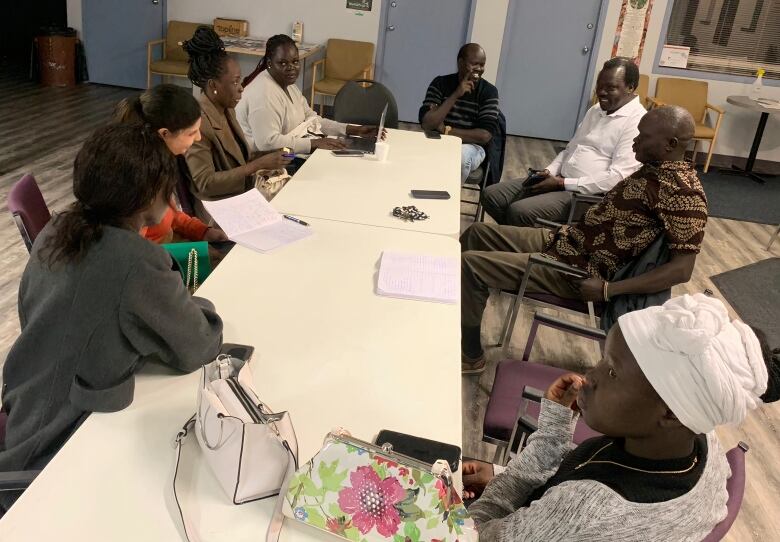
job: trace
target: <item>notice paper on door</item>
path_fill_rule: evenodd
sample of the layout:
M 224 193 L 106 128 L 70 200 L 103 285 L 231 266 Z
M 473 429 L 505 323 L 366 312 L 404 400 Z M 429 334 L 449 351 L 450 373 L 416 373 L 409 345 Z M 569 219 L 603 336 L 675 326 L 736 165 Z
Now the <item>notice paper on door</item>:
M 258 190 L 254 189 L 240 195 L 216 201 L 203 201 L 203 206 L 230 239 L 238 244 L 257 251 L 265 253 L 307 237 L 312 234 L 311 228 L 286 219 L 271 206 Z
M 453 304 L 458 301 L 460 288 L 459 277 L 459 259 L 450 257 L 441 257 L 385 250 L 382 254 L 376 290 L 379 295 L 406 299 L 430 301 Z

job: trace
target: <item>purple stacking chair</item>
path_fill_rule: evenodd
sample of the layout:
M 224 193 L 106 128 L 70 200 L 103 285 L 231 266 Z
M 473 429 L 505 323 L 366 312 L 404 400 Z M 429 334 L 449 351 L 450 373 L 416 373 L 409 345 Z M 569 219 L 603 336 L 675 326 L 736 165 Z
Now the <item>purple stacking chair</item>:
M 731 476 L 726 483 L 728 495 L 727 506 L 727 516 L 719 523 L 715 527 L 703 540 L 703 542 L 716 542 L 722 540 L 733 524 L 740 510 L 744 495 L 746 477 L 745 466 L 745 455 L 749 448 L 747 444 L 743 442 L 739 442 L 737 446 L 727 452 L 726 456 L 731 469 Z
M 554 380 L 568 371 L 540 363 L 528 361 L 540 324 L 559 330 L 598 341 L 603 341 L 606 335 L 602 330 L 588 327 L 540 313 L 535 313 L 532 322 L 522 361 L 510 360 L 499 362 L 484 419 L 482 440 L 497 446 L 494 463 L 503 464 L 508 460 L 509 453 L 519 436 L 520 449 L 530 433 L 536 430 L 541 398 L 544 392 Z M 599 434 L 591 429 L 580 418 L 575 429 L 574 440 L 576 444 Z
M 27 174 L 9 190 L 7 205 L 12 214 L 24 242 L 29 252 L 35 239 L 51 218 L 50 212 L 45 202 L 34 177 L 30 174 Z

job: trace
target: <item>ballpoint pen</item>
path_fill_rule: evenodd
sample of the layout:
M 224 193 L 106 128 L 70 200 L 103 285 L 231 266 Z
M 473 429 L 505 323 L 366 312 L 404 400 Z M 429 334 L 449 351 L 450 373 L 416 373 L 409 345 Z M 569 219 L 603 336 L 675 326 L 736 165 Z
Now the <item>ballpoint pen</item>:
M 302 225 L 308 227 L 309 225 L 310 224 L 306 222 L 295 217 L 288 215 L 284 214 L 286 215 L 282 215 L 284 218 Z

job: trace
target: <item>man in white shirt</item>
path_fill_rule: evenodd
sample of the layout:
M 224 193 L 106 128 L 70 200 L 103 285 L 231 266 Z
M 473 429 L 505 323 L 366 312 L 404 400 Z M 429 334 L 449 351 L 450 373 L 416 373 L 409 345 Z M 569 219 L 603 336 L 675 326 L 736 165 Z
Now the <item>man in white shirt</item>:
M 647 111 L 634 94 L 639 78 L 638 68 L 630 58 L 616 57 L 606 62 L 598 76 L 596 90 L 598 104 L 590 108 L 567 146 L 542 173 L 543 180 L 530 187 L 523 187 L 524 179 L 517 179 L 498 183 L 486 188 L 482 196 L 482 203 L 488 214 L 501 225 L 534 226 L 537 218 L 563 223 L 568 217 L 573 193 L 590 194 L 602 194 L 608 192 L 620 181 L 640 168 L 632 149 L 633 140 L 638 133 L 638 122 Z

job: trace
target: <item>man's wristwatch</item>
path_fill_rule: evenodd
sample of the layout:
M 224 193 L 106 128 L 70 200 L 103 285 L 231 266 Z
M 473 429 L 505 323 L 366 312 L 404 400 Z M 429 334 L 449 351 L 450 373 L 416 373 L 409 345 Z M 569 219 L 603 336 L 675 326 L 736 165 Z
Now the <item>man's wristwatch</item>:
M 452 129 L 452 127 L 448 125 L 445 125 L 444 128 L 444 135 L 449 135 Z

